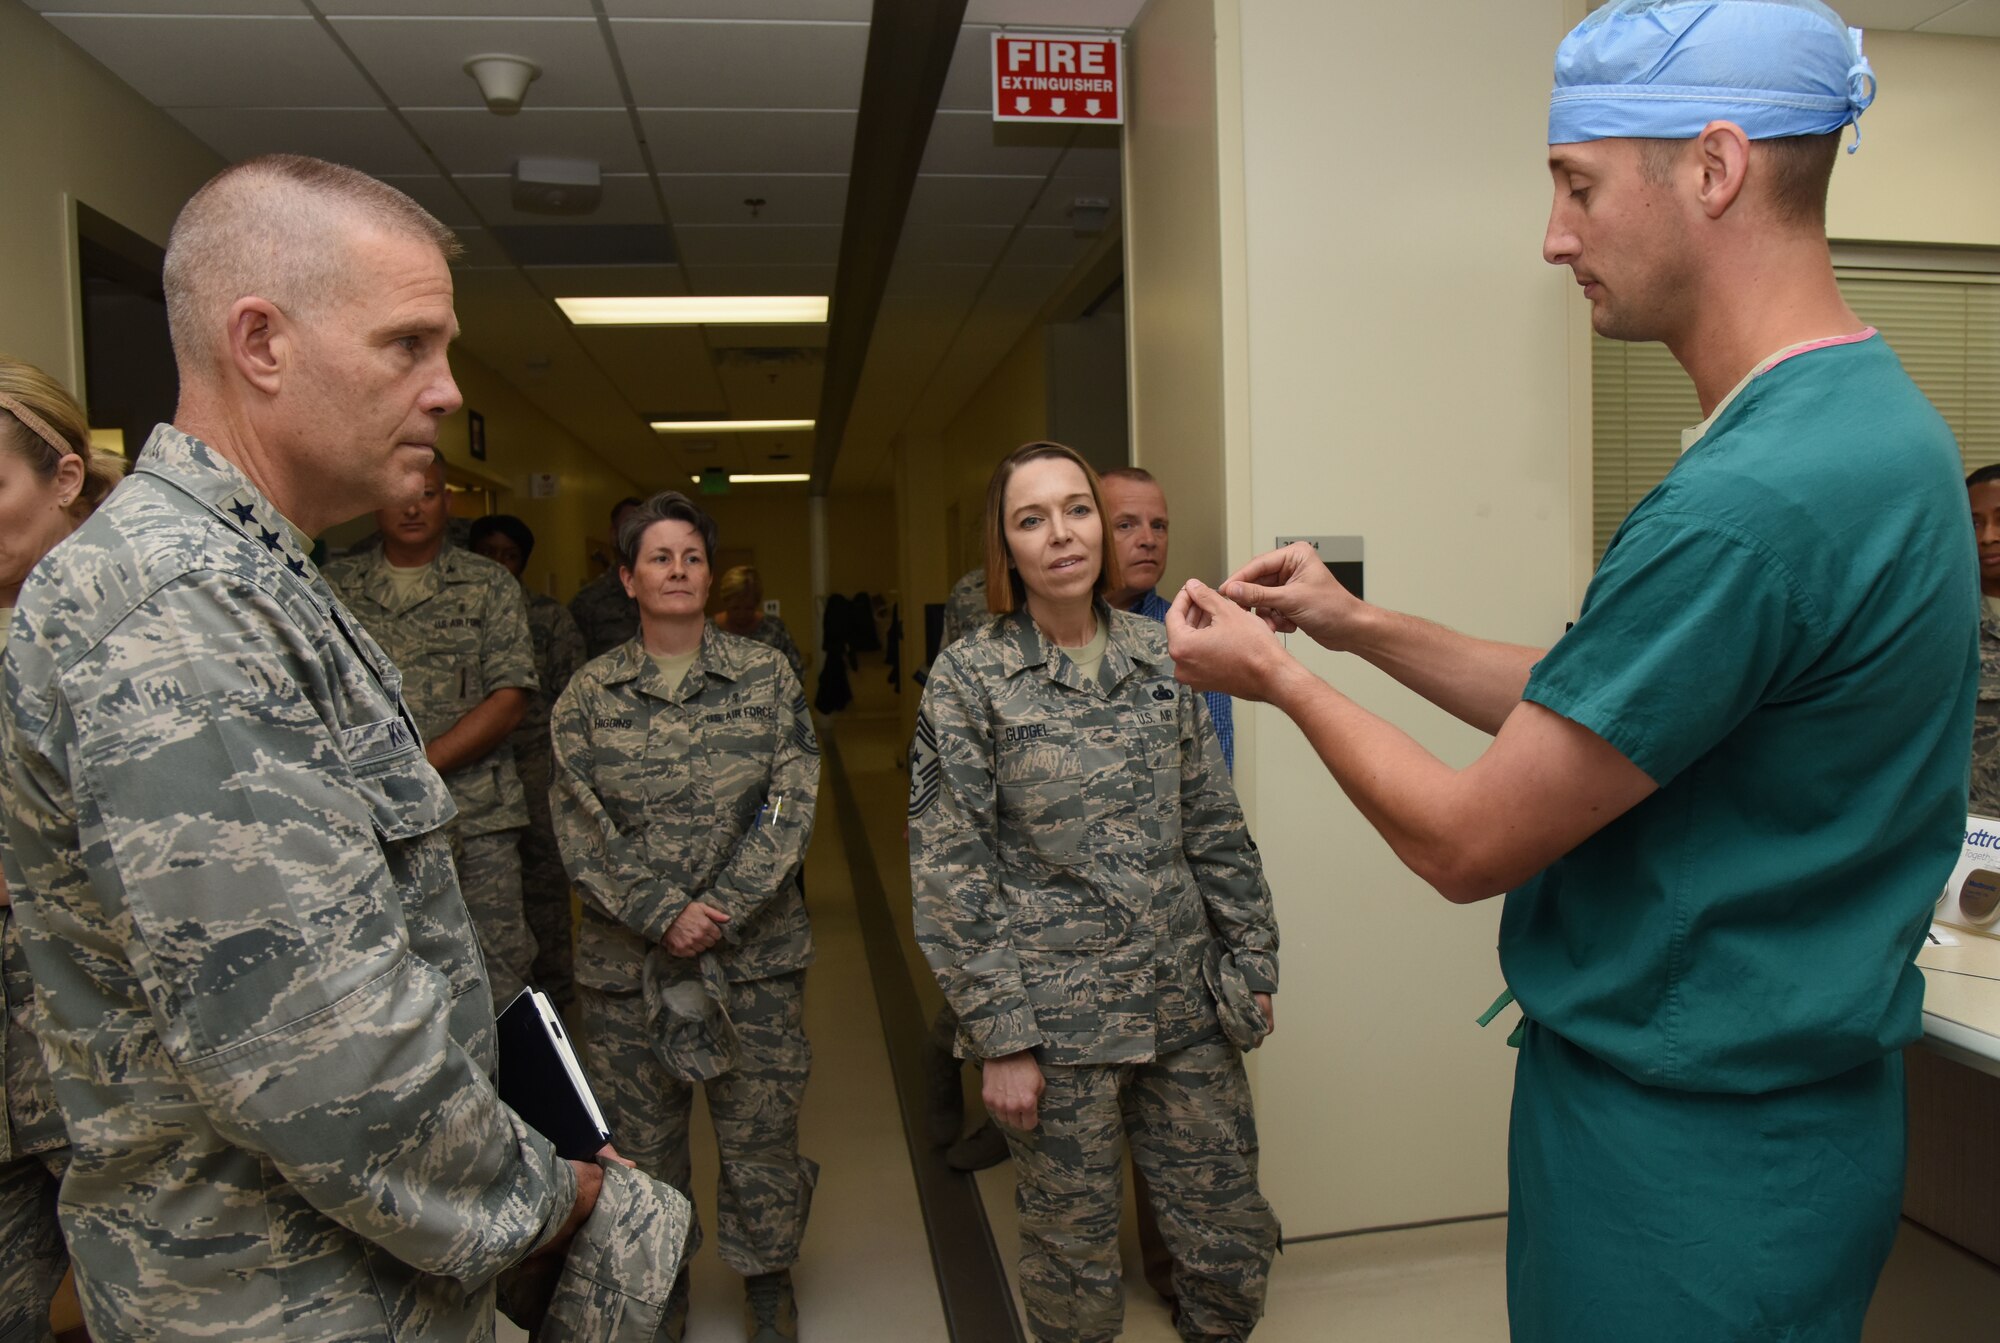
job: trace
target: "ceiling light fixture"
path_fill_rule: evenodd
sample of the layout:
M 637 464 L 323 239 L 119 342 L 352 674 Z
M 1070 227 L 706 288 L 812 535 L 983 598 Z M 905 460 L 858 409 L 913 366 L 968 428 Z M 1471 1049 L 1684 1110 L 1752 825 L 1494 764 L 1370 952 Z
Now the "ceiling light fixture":
M 811 480 L 811 475 L 806 473 L 790 474 L 741 474 L 731 473 L 728 478 L 730 484 L 754 484 L 805 483 Z M 702 483 L 702 478 L 697 475 L 690 477 L 691 481 L 698 485 Z
M 541 74 L 540 66 L 525 57 L 495 53 L 487 53 L 468 58 L 463 65 L 463 70 L 475 80 L 488 109 L 496 115 L 510 116 L 520 112 L 528 85 Z
M 812 430 L 817 422 L 812 419 L 782 420 L 778 419 L 746 420 L 654 420 L 650 422 L 652 428 L 659 433 L 701 433 L 761 431 L 778 432 Z
M 658 326 L 667 325 L 742 325 L 825 324 L 830 303 L 826 296 L 626 296 L 618 297 L 562 297 L 554 302 L 574 325 Z

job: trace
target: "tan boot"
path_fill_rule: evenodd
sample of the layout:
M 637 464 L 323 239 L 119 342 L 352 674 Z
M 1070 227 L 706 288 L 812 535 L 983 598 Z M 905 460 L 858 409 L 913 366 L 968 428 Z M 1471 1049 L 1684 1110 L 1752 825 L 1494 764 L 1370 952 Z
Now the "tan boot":
M 795 1343 L 798 1338 L 797 1312 L 790 1270 L 781 1271 L 746 1277 L 746 1324 L 750 1343 Z

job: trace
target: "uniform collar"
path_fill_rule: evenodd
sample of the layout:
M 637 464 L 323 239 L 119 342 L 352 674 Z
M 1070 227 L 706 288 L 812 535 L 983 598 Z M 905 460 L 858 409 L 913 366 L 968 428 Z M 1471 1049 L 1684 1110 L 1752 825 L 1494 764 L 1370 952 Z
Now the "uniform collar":
M 358 589 L 372 601 L 393 614 L 400 614 L 437 596 L 447 584 L 462 578 L 466 567 L 462 562 L 462 554 L 447 540 L 433 560 L 418 570 L 420 576 L 409 589 L 400 588 L 392 576 L 392 566 L 382 546 L 365 556 Z
M 261 546 L 281 565 L 300 579 L 308 582 L 316 573 L 308 555 L 299 548 L 294 528 L 240 470 L 206 443 L 168 424 L 156 425 L 140 455 L 133 473 L 153 476 L 194 499 L 232 529 Z
M 721 631 L 711 622 L 704 622 L 702 641 L 694 662 L 678 687 L 668 691 L 657 665 L 645 650 L 642 636 L 628 641 L 606 655 L 614 661 L 604 677 L 605 685 L 631 683 L 638 692 L 673 703 L 683 703 L 698 696 L 709 674 L 732 683 L 744 674 L 749 654 L 745 641 Z
M 1161 660 L 1140 635 L 1139 619 L 1126 612 L 1113 612 L 1100 596 L 1092 606 L 1108 635 L 1101 682 L 1086 686 L 1073 661 L 1038 628 L 1024 605 L 1001 621 L 1000 636 L 1003 646 L 1003 673 L 1009 677 L 1034 667 L 1048 667 L 1050 679 L 1077 690 L 1093 690 L 1115 686 L 1137 667 L 1157 668 Z
M 1979 602 L 1979 618 L 1980 630 L 1984 636 L 2000 641 L 2000 617 L 1996 617 L 1985 595 L 1982 591 Z

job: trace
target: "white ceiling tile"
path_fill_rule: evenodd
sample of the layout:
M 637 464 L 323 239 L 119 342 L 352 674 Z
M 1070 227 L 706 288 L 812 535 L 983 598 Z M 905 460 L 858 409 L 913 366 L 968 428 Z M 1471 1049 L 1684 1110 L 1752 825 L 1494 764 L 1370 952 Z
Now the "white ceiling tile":
M 1012 225 L 912 225 L 905 227 L 898 247 L 897 258 L 914 264 L 937 263 L 989 264 L 998 259 L 1009 241 Z
M 550 297 L 653 296 L 683 296 L 689 292 L 685 274 L 679 266 L 604 266 L 600 267 L 529 267 L 526 272 L 540 291 Z
M 318 0 L 318 10 L 329 16 L 450 16 L 473 17 L 514 16 L 525 17 L 591 17 L 591 0 Z M 198 0 L 205 6 L 209 0 Z
M 594 19 L 489 19 L 400 17 L 336 19 L 333 27 L 396 105 L 406 108 L 485 108 L 476 82 L 463 68 L 465 61 L 477 54 L 502 53 L 525 57 L 540 66 L 541 74 L 527 87 L 526 108 L 622 108 L 624 104 L 602 35 Z
M 898 256 L 885 289 L 885 314 L 893 301 L 899 313 L 926 307 L 946 306 L 960 312 L 969 305 L 983 284 L 991 267 L 986 264 L 915 263 Z
M 169 113 L 226 159 L 238 160 L 269 152 L 299 153 L 346 164 L 377 175 L 434 173 L 434 166 L 387 110 L 259 110 L 252 112 L 219 108 L 167 108 Z
M 1038 310 L 1068 279 L 1074 270 L 1072 265 L 1036 265 L 1015 263 L 1010 255 L 1008 262 L 997 268 L 980 301 L 974 317 L 995 313 L 1030 312 Z
M 851 163 L 856 113 L 837 111 L 709 111 L 641 109 L 640 116 L 658 170 L 663 173 L 846 173 Z
M 407 194 L 426 210 L 446 225 L 455 228 L 480 225 L 482 221 L 479 215 L 444 178 L 433 173 L 420 175 L 384 175 L 381 180 Z
M 776 225 L 676 226 L 675 233 L 682 257 L 689 266 L 750 264 L 833 265 L 838 262 L 840 231 L 836 226 L 778 226 Z
M 704 328 L 709 346 L 715 350 L 753 348 L 824 348 L 827 343 L 828 323 L 760 326 L 711 325 Z
M 671 174 L 660 178 L 671 218 L 678 225 L 752 223 L 752 208 L 745 202 L 760 199 L 754 220 L 768 224 L 811 224 L 838 225 L 843 222 L 848 180 L 844 174 L 741 174 L 693 175 Z
M 1078 199 L 1106 201 L 1115 209 L 1120 203 L 1121 184 L 1115 172 L 1111 176 L 1088 177 L 1072 177 L 1060 173 L 1049 180 L 1047 189 L 1027 218 L 1028 223 L 1035 225 L 1068 227 L 1072 221 L 1072 213 Z
M 641 172 L 644 165 L 626 111 L 605 109 L 586 110 L 538 109 L 531 105 L 512 117 L 498 117 L 481 110 L 410 110 L 407 119 L 453 174 L 510 174 L 515 160 L 526 155 L 594 159 L 606 174 Z
M 455 179 L 471 199 L 485 223 L 497 225 L 526 225 L 576 223 L 603 224 L 659 224 L 663 222 L 650 182 L 645 174 L 607 175 L 602 178 L 602 198 L 597 210 L 585 215 L 557 215 L 521 211 L 512 207 L 512 176 L 488 175 L 460 175 Z
M 51 14 L 48 21 L 155 105 L 172 107 L 380 107 L 380 101 L 341 50 L 309 17 L 285 17 L 98 15 Z
M 1848 25 L 1865 29 L 1901 30 L 1914 28 L 1952 8 L 1955 0 L 1841 0 L 1833 6 Z
M 712 368 L 706 343 L 697 328 L 576 328 L 576 339 L 619 388 L 621 395 L 641 416 L 696 413 L 722 408 L 724 392 Z
M 734 20 L 743 16 L 746 0 L 605 0 L 605 11 L 614 18 L 668 18 Z M 873 8 L 872 0 L 757 0 L 755 7 L 758 17 L 770 19 L 870 21 Z
M 836 269 L 833 265 L 689 265 L 687 269 L 692 293 L 705 295 L 832 295 Z
M 487 229 L 476 227 L 461 227 L 454 230 L 463 249 L 463 253 L 456 264 L 457 268 L 488 269 L 499 268 L 513 270 L 513 262 Z
M 1062 126 L 1022 125 L 996 125 L 987 112 L 941 110 L 933 123 L 919 172 L 933 174 L 984 175 L 1045 175 L 1053 169 L 1074 131 Z
M 1920 25 L 1917 30 L 1926 33 L 1960 35 L 1983 37 L 2000 37 L 2000 0 L 1969 0 Z
M 991 36 L 997 29 L 990 26 L 974 26 L 969 24 L 961 29 L 939 103 L 940 108 L 992 112 Z
M 994 177 L 919 175 L 914 186 L 906 220 L 907 224 L 957 224 L 961 225 L 1011 223 L 1023 217 L 1044 185 L 1043 177 Z
M 1030 226 L 1019 230 L 1006 250 L 1004 261 L 1006 266 L 1040 266 L 1055 267 L 1065 270 L 1075 265 L 1096 241 L 1095 236 L 1077 236 L 1071 227 L 1052 227 Z
M 188 0 L 24 0 L 29 9 L 46 14 L 64 13 L 185 15 L 191 9 Z M 200 0 L 200 13 L 216 15 L 302 15 L 306 13 L 302 0 Z
M 866 24 L 778 22 L 690 22 L 615 20 L 612 27 L 637 106 L 649 108 L 759 108 L 856 109 L 859 104 L 868 37 Z
M 1146 0 L 970 0 L 965 15 L 965 23 L 1005 25 L 1021 28 L 1040 26 L 1058 28 L 1096 27 L 1123 29 L 1129 27 L 1144 6 Z

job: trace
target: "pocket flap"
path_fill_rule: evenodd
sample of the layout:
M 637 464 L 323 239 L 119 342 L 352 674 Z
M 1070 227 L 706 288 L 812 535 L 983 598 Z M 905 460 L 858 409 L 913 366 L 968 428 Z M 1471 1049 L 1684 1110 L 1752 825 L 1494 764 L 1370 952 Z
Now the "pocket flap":
M 370 803 L 375 828 L 386 841 L 408 840 L 441 828 L 456 816 L 456 808 L 442 779 L 426 758 L 416 733 L 407 720 L 399 716 L 341 730 L 341 748 L 360 792 Z

